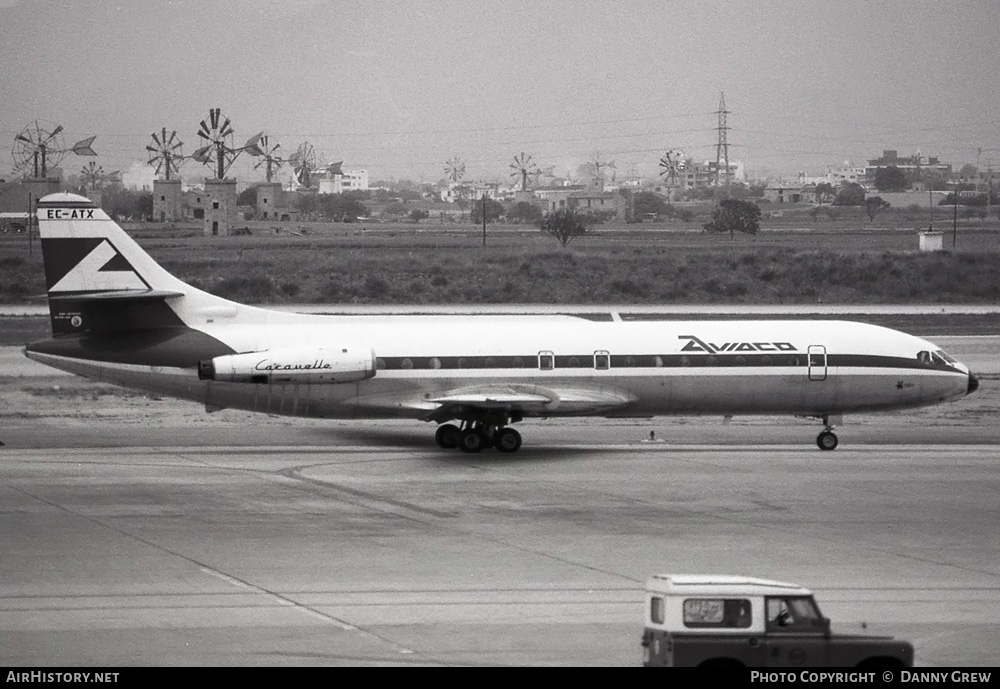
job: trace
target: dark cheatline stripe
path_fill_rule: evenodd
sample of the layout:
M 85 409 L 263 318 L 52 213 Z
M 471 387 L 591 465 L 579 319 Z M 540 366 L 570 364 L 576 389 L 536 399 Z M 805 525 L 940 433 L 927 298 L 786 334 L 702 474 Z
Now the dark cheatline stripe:
M 84 208 L 88 209 L 93 208 L 97 208 L 96 204 L 90 201 L 78 201 L 74 200 L 60 201 L 49 201 L 39 200 L 37 203 L 37 208 Z
M 807 367 L 808 359 L 805 353 L 782 353 L 761 354 L 655 354 L 611 355 L 611 369 L 634 368 L 708 368 L 731 367 Z M 490 370 L 513 369 L 539 369 L 538 353 L 515 356 L 471 356 L 465 357 L 445 356 L 379 357 L 377 361 L 379 369 L 392 370 L 481 369 Z M 924 363 L 914 358 L 871 355 L 837 354 L 827 356 L 826 366 L 831 367 L 853 367 L 858 368 L 932 370 L 965 374 L 957 368 L 937 363 Z M 589 354 L 555 355 L 555 369 L 596 369 L 594 353 Z M 822 366 L 822 360 L 813 365 Z
M 27 351 L 73 358 L 123 364 L 174 367 L 194 367 L 202 360 L 235 353 L 231 347 L 203 332 L 185 327 L 168 327 L 134 330 L 128 330 L 66 335 L 33 343 L 27 346 Z

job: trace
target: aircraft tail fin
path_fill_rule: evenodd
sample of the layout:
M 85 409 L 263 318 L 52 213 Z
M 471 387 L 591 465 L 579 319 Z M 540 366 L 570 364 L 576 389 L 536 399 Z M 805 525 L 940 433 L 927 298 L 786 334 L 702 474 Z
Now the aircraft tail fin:
M 159 265 L 100 208 L 87 198 L 74 194 L 61 193 L 44 196 L 38 203 L 38 218 L 53 336 L 92 331 L 139 329 L 187 325 L 193 313 L 214 308 L 229 311 L 245 307 L 196 289 L 173 276 Z

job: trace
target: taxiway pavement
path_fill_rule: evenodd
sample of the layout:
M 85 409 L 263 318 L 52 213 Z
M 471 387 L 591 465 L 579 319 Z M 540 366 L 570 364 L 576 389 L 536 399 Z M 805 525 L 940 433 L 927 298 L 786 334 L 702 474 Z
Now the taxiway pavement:
M 917 665 L 996 665 L 1000 646 L 1000 473 L 996 439 L 971 432 L 963 445 L 934 443 L 931 436 L 900 446 L 848 443 L 827 454 L 806 442 L 765 444 L 622 442 L 619 425 L 526 426 L 526 445 L 517 455 L 466 455 L 429 446 L 428 428 L 390 429 L 381 446 L 365 440 L 385 432 L 374 423 L 330 446 L 294 443 L 297 427 L 281 427 L 258 445 L 233 444 L 241 429 L 208 429 L 194 444 L 183 434 L 149 433 L 141 426 L 106 427 L 96 420 L 90 432 L 105 439 L 103 447 L 52 447 L 41 434 L 32 444 L 15 435 L 0 455 L 0 664 L 22 666 L 239 665 L 640 665 L 643 582 L 654 572 L 744 574 L 796 582 L 812 588 L 835 630 L 898 635 L 915 643 Z

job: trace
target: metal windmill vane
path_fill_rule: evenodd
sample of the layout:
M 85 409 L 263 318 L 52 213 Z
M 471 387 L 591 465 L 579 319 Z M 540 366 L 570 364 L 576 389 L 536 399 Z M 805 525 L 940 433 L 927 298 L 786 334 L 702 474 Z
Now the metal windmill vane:
M 675 181 L 678 173 L 684 170 L 686 165 L 683 151 L 676 149 L 671 149 L 666 152 L 659 165 L 661 169 L 659 174 L 665 178 L 668 184 Z
M 197 134 L 203 140 L 204 146 L 195 151 L 192 155 L 193 159 L 204 164 L 215 168 L 216 179 L 222 180 L 229 169 L 241 153 L 246 152 L 253 156 L 259 156 L 263 153 L 258 144 L 264 132 L 253 135 L 242 147 L 234 147 L 233 142 L 234 130 L 228 117 L 223 116 L 220 108 L 210 109 L 208 118 L 201 121 Z
M 294 173 L 295 179 L 301 186 L 308 188 L 312 186 L 312 178 L 313 174 L 321 169 L 318 157 L 313 146 L 308 142 L 303 142 L 289 158 L 288 161 L 291 165 Z
M 286 161 L 276 154 L 281 145 L 275 142 L 272 146 L 267 135 L 262 135 L 258 143 L 258 146 L 262 152 L 258 161 L 254 166 L 255 170 L 265 165 L 265 174 L 267 182 L 271 182 L 274 174 Z
M 91 145 L 97 136 L 88 137 L 67 148 L 62 136 L 63 126 L 36 120 L 21 131 L 15 138 L 11 153 L 15 163 L 14 170 L 21 173 L 25 176 L 46 177 L 50 166 L 55 167 L 70 153 L 85 156 L 97 156 Z
M 170 180 L 172 176 L 177 173 L 180 167 L 186 159 L 183 153 L 183 143 L 177 136 L 176 129 L 168 133 L 164 126 L 159 134 L 155 132 L 151 135 L 152 143 L 146 146 L 146 150 L 151 154 L 147 164 L 156 168 L 155 175 L 163 174 L 166 180 Z
M 509 166 L 513 171 L 509 174 L 513 178 L 521 177 L 521 190 L 526 191 L 528 187 L 528 176 L 538 173 L 538 167 L 533 161 L 531 156 L 521 152 L 519 156 L 514 155 L 514 162 Z
M 466 164 L 457 156 L 445 162 L 445 172 L 451 182 L 456 183 L 460 181 L 465 174 L 466 168 Z
M 90 161 L 88 165 L 84 166 L 81 171 L 81 175 L 83 178 L 85 187 L 91 190 L 102 188 L 105 182 L 114 181 L 118 181 L 120 173 L 120 169 L 109 173 L 105 173 L 102 166 L 98 166 L 94 161 Z

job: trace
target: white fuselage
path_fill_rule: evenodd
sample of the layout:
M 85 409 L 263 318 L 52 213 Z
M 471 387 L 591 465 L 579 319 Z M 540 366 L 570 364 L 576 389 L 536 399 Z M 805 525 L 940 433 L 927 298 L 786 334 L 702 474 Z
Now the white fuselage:
M 843 321 L 714 321 L 602 322 L 567 316 L 306 316 L 255 309 L 254 322 L 232 323 L 224 311 L 184 315 L 188 326 L 221 341 L 237 353 L 274 351 L 289 348 L 355 346 L 372 350 L 378 367 L 373 377 L 339 384 L 300 382 L 261 384 L 199 380 L 197 369 L 122 364 L 28 352 L 28 356 L 54 367 L 103 381 L 193 400 L 214 408 L 236 408 L 275 414 L 334 418 L 427 417 L 449 395 L 460 399 L 462 391 L 484 389 L 492 396 L 505 387 L 520 395 L 537 395 L 539 403 L 519 406 L 526 416 L 598 415 L 647 416 L 682 414 L 790 414 L 818 416 L 922 406 L 961 397 L 969 385 L 968 370 L 961 364 L 922 363 L 920 357 L 939 348 L 925 340 L 883 327 Z

